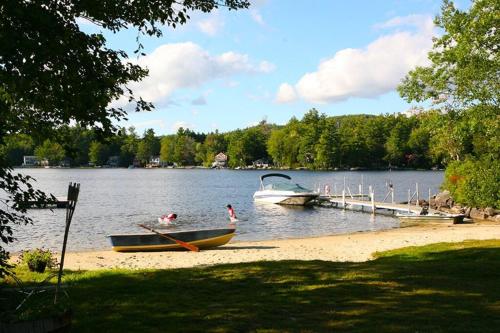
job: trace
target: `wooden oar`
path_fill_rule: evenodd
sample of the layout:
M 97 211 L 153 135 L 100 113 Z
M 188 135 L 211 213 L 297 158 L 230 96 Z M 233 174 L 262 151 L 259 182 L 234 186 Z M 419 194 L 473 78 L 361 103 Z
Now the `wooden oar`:
M 195 252 L 199 252 L 199 248 L 196 246 L 183 241 L 177 239 L 167 234 L 163 234 L 153 229 L 142 224 L 139 224 L 139 226 L 148 230 L 160 236 L 173 241 L 180 245 L 181 246 L 191 251 Z

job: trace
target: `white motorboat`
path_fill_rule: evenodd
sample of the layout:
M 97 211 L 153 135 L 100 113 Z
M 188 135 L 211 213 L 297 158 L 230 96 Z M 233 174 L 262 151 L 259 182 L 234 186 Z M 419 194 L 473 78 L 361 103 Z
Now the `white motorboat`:
M 285 174 L 273 173 L 267 174 L 260 177 L 260 188 L 253 196 L 255 201 L 257 201 L 287 205 L 304 205 L 319 196 L 319 193 L 313 191 L 291 182 L 291 177 Z M 288 180 L 288 181 L 269 182 L 268 184 L 264 184 L 264 179 L 271 177 L 280 178 Z

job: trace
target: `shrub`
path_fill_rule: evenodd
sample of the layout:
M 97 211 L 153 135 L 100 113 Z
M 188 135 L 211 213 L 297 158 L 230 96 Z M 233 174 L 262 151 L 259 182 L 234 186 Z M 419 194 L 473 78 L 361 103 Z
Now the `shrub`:
M 52 252 L 50 250 L 38 249 L 34 249 L 32 250 L 27 250 L 22 252 L 20 259 L 22 263 L 27 265 L 30 271 L 42 273 L 44 272 L 46 267 L 51 268 L 55 267 L 57 263 L 53 256 Z
M 455 201 L 462 204 L 475 207 L 489 207 L 500 208 L 500 161 L 490 157 L 484 157 L 480 160 L 469 158 L 464 161 L 456 161 L 449 164 L 446 170 L 443 188 L 449 190 Z

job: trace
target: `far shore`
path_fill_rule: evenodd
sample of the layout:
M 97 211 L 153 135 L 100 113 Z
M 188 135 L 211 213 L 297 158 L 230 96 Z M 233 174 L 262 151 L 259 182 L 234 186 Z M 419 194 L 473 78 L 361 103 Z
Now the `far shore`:
M 373 259 L 373 254 L 378 251 L 382 251 L 411 246 L 418 246 L 442 242 L 457 242 L 468 240 L 500 239 L 500 223 L 474 223 L 457 225 L 433 224 L 378 231 L 317 237 L 313 238 L 276 240 L 249 242 L 232 242 L 220 247 L 195 253 L 186 251 L 144 252 L 121 253 L 108 250 L 81 252 L 67 252 L 65 259 L 65 269 L 76 270 L 87 270 L 120 268 L 133 269 L 165 269 L 199 267 L 211 265 L 263 261 L 294 260 L 309 260 L 362 262 Z
M 304 167 L 290 168 L 268 167 L 254 167 L 250 166 L 233 168 L 231 167 L 216 168 L 198 165 L 178 166 L 174 167 L 170 166 L 163 167 L 157 166 L 149 167 L 145 166 L 145 167 L 134 166 L 133 168 L 121 166 L 111 166 L 105 165 L 103 166 L 74 166 L 68 167 L 64 166 L 49 166 L 45 167 L 41 166 L 15 166 L 14 169 L 40 169 L 38 170 L 47 169 L 81 169 L 90 170 L 113 169 L 142 169 L 149 170 L 153 169 L 156 170 L 165 169 L 188 170 L 196 169 L 209 170 L 229 170 L 246 171 L 250 170 L 273 171 L 280 171 L 284 172 L 289 171 L 444 171 L 444 169 L 435 167 L 427 169 L 423 168 L 397 167 L 375 167 L 371 168 L 359 167 L 349 167 L 326 169 L 315 169 Z

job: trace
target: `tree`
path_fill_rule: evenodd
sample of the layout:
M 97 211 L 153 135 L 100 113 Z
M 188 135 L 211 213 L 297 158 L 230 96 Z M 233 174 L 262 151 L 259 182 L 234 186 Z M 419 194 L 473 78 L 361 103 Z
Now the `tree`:
M 215 133 L 209 133 L 204 140 L 203 147 L 198 150 L 203 156 L 199 155 L 202 159 L 205 166 L 210 166 L 214 161 L 215 156 L 219 153 L 227 151 L 227 143 L 225 139 L 223 134 L 220 134 L 216 129 Z
M 35 149 L 35 155 L 41 160 L 47 160 L 50 165 L 56 165 L 65 158 L 65 152 L 63 148 L 60 144 L 51 141 L 48 139 L 43 142 L 43 144 Z
M 89 161 L 95 165 L 101 166 L 105 164 L 106 164 L 107 161 L 109 157 L 108 148 L 106 145 L 101 142 L 97 141 L 92 141 L 89 148 Z
M 161 161 L 166 162 L 173 162 L 174 160 L 175 144 L 176 140 L 176 136 L 174 135 L 167 135 L 169 136 L 164 136 L 161 140 L 160 159 Z
M 500 84 L 498 69 L 500 65 L 500 58 L 498 50 L 500 43 L 499 19 L 500 3 L 495 0 L 475 0 L 468 12 L 458 10 L 451 1 L 445 0 L 442 7 L 442 12 L 435 20 L 435 24 L 445 32 L 434 40 L 433 50 L 429 53 L 430 65 L 426 67 L 419 67 L 409 72 L 398 89 L 402 97 L 410 101 L 419 101 L 431 100 L 446 109 L 457 109 L 462 111 L 474 105 L 480 105 L 498 108 L 499 104 Z
M 454 7 L 453 1 L 444 0 L 441 15 L 436 18 L 435 24 L 443 30 L 443 34 L 434 40 L 433 48 L 429 55 L 430 65 L 426 67 L 418 67 L 409 73 L 398 88 L 400 95 L 407 100 L 420 102 L 427 100 L 434 102 L 435 108 L 445 114 L 441 119 L 443 125 L 437 127 L 431 138 L 431 154 L 448 155 L 451 162 L 446 171 L 448 176 L 453 178 L 445 181 L 444 186 L 457 196 L 459 201 L 464 204 L 475 205 L 492 204 L 482 196 L 498 199 L 500 190 L 497 179 L 490 175 L 498 174 L 498 163 L 492 163 L 500 158 L 500 111 L 499 107 L 500 79 L 499 73 L 500 63 L 498 48 L 500 41 L 499 21 L 500 3 L 494 0 L 475 0 L 468 11 L 462 11 Z M 466 172 L 465 167 L 473 169 Z M 461 177 L 461 181 L 456 180 Z
M 337 131 L 336 124 L 332 121 L 328 121 L 324 128 L 315 147 L 316 153 L 315 163 L 315 167 L 321 169 L 326 169 L 330 168 L 334 166 L 339 157 L 339 139 Z
M 194 139 L 185 133 L 183 128 L 180 128 L 177 133 L 175 145 L 174 150 L 174 160 L 177 164 L 182 165 L 194 165 L 195 154 L 196 150 L 195 145 L 196 144 Z
M 285 142 L 287 134 L 286 129 L 275 129 L 271 131 L 270 137 L 267 143 L 267 147 L 268 153 L 273 160 L 275 165 L 279 167 L 282 167 L 286 165 L 286 161 Z
M 386 149 L 386 153 L 385 160 L 390 164 L 396 166 L 400 166 L 407 161 L 406 156 L 407 158 L 408 146 L 408 141 L 410 134 L 411 128 L 409 123 L 404 116 L 400 116 L 395 126 L 391 131 L 385 145 Z
M 121 0 L 100 2 L 71 0 L 63 1 L 35 0 L 31 1 L 5 0 L 0 5 L 0 120 L 0 145 L 4 144 L 4 138 L 10 134 L 24 133 L 33 135 L 35 141 L 51 136 L 54 128 L 74 122 L 86 128 L 92 128 L 100 138 L 116 131 L 114 120 L 124 119 L 126 115 L 125 109 L 111 106 L 113 101 L 124 97 L 137 110 L 152 110 L 152 104 L 134 96 L 126 84 L 145 78 L 147 70 L 127 61 L 128 56 L 124 51 L 108 48 L 103 33 L 86 34 L 80 30 L 77 19 L 83 18 L 111 32 L 135 28 L 142 34 L 161 37 L 164 25 L 175 27 L 189 20 L 188 12 L 210 12 L 220 6 L 233 10 L 248 8 L 248 0 L 194 0 L 180 2 L 174 1 L 135 1 Z M 31 220 L 23 215 L 23 202 L 46 198 L 41 192 L 22 190 L 18 185 L 26 185 L 31 178 L 12 174 L 10 167 L 3 158 L 0 162 L 0 188 L 11 201 L 6 210 L 0 210 L 0 237 L 4 243 L 12 242 L 12 237 L 3 236 L 12 234 L 11 223 L 25 223 Z M 7 253 L 0 247 L 0 275 L 5 273 Z M 142 46 L 139 42 L 136 52 L 141 52 Z
M 31 155 L 33 152 L 33 148 L 34 144 L 32 138 L 25 134 L 18 134 L 14 135 L 11 135 L 5 138 L 3 146 L 0 146 L 0 156 L 3 155 L 9 165 L 20 166 L 23 162 L 23 157 L 26 155 Z
M 144 164 L 147 164 L 153 156 L 159 155 L 160 151 L 160 144 L 159 140 L 155 136 L 154 129 L 147 129 L 144 133 L 142 140 L 138 144 L 136 158 Z
M 127 166 L 132 165 L 135 157 L 137 153 L 139 139 L 134 127 L 130 127 L 128 130 L 128 135 L 126 130 L 123 131 L 124 138 L 123 139 L 122 144 L 120 148 L 120 166 Z
M 320 115 L 318 111 L 313 108 L 306 113 L 301 121 L 302 127 L 299 152 L 299 156 L 298 158 L 302 165 L 310 167 L 314 165 L 315 155 L 316 156 L 315 147 L 319 139 L 323 129 L 325 120 L 325 114 Z

